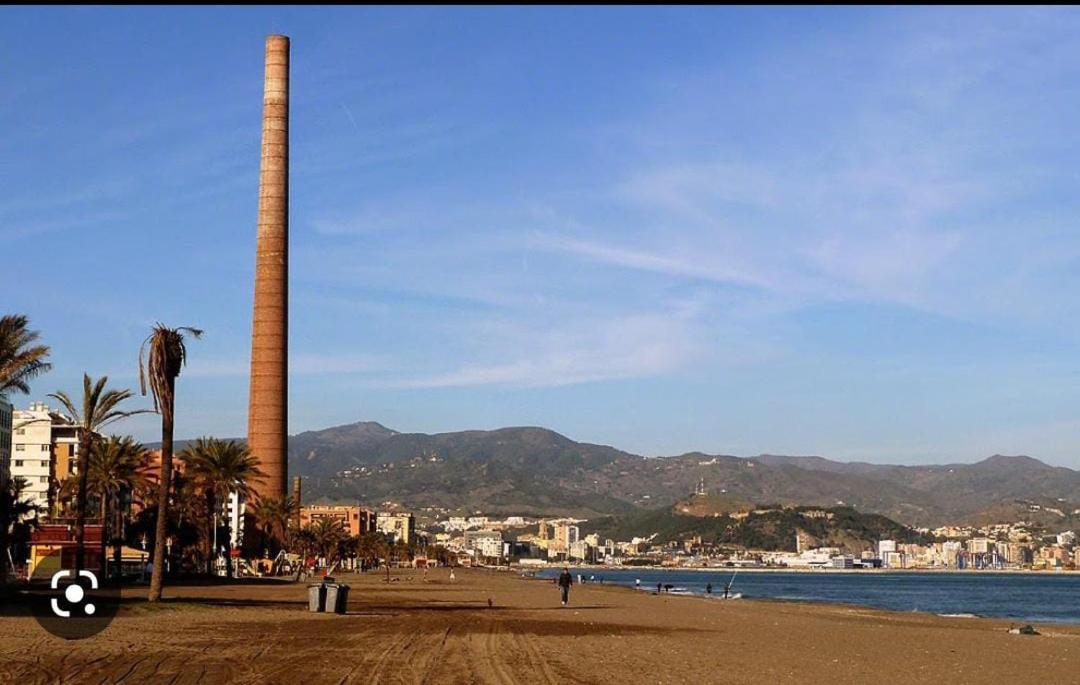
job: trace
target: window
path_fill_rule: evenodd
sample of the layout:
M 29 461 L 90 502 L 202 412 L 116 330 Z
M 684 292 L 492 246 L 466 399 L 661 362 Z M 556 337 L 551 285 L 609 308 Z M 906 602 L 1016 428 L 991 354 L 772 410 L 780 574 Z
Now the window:
M 24 435 L 25 433 L 25 429 L 23 428 L 19 428 L 15 430 L 15 434 L 18 435 Z
M 15 466 L 18 467 L 22 467 L 23 465 L 23 460 L 15 460 Z
M 43 444 L 41 445 L 40 446 L 40 451 L 49 451 L 50 447 L 51 446 L 47 444 Z
M 39 478 L 39 482 L 42 483 L 47 483 L 48 481 L 48 477 L 46 476 L 40 476 Z
M 15 451 L 24 451 L 25 449 L 25 445 L 23 444 L 17 444 L 15 447 Z

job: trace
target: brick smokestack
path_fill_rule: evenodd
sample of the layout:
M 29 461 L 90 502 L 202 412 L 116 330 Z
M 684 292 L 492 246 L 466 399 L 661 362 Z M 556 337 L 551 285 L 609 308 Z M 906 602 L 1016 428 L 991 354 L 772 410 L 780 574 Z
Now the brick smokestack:
M 287 389 L 288 292 L 289 80 L 290 42 L 287 36 L 271 35 L 266 40 L 264 90 L 257 240 L 248 429 L 248 444 L 266 476 L 253 484 L 254 493 L 261 496 L 282 497 L 286 495 L 287 454 Z

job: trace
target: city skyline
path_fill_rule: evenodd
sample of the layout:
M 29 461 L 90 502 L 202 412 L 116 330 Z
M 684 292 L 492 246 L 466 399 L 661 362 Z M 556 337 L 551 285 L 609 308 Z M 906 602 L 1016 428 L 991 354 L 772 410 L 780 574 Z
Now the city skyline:
M 1078 142 L 1066 116 L 1076 102 L 1075 10 L 1013 9 L 970 14 L 942 9 L 787 10 L 749 9 L 547 11 L 329 8 L 61 11 L 5 8 L 1 55 L 12 70 L 2 120 L 9 166 L 0 171 L 0 243 L 10 251 L 9 309 L 25 313 L 53 350 L 53 367 L 14 408 L 76 384 L 84 370 L 134 389 L 138 343 L 156 320 L 205 328 L 179 381 L 176 437 L 243 435 L 246 421 L 263 39 L 276 30 L 293 36 L 291 434 L 361 420 L 419 433 L 538 424 L 575 438 L 641 453 L 796 453 L 875 462 L 971 462 L 996 453 L 1027 454 L 1057 465 L 1080 467 L 1076 380 L 1079 239 L 1068 223 L 1079 183 L 1070 163 Z M 123 424 L 140 439 L 155 440 L 153 416 Z

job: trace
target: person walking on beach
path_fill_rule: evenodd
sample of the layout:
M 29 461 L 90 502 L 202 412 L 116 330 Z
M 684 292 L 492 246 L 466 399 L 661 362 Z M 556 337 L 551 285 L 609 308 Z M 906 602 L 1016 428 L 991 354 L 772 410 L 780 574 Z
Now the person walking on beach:
M 570 588 L 573 583 L 573 579 L 567 568 L 564 568 L 558 579 L 557 583 L 561 590 L 561 597 L 562 605 L 566 606 L 568 602 Z
M 710 581 L 706 586 L 706 593 L 710 595 L 712 594 L 713 587 Z

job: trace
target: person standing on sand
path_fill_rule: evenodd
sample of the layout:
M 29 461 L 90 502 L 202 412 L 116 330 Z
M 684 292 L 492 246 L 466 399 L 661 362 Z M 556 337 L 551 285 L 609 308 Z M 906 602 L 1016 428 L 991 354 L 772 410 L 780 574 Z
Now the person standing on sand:
M 712 594 L 712 591 L 713 587 L 710 581 L 706 586 L 706 593 L 710 595 Z
M 662 582 L 658 582 L 657 585 L 657 593 L 658 595 L 661 594 L 662 590 Z
M 558 579 L 557 583 L 561 590 L 562 605 L 566 606 L 568 602 L 570 588 L 573 583 L 573 579 L 568 569 L 569 568 L 564 568 Z

